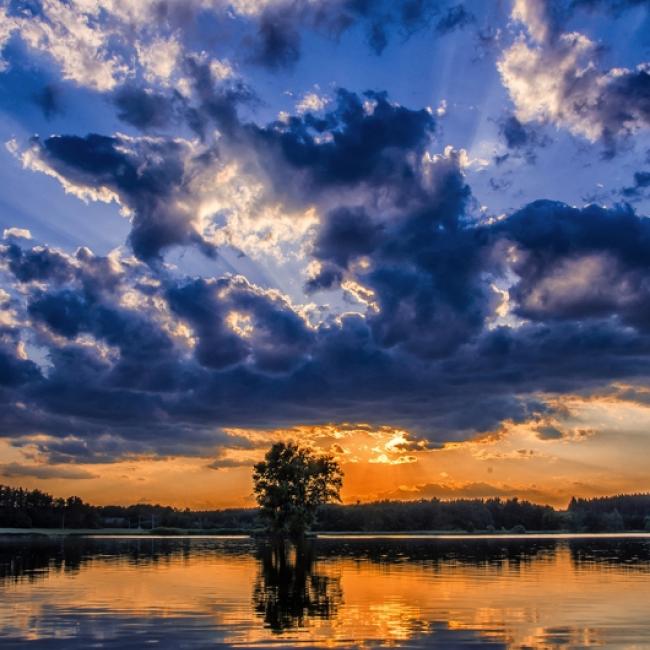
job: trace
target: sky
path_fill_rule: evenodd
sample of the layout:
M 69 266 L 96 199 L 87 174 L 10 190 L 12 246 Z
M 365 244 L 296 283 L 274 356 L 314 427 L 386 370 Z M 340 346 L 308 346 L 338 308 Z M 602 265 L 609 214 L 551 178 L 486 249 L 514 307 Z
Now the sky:
M 646 459 L 650 450 L 650 40 L 650 1 L 641 0 L 0 0 L 0 481 L 103 503 L 157 502 L 195 508 L 252 505 L 251 467 L 274 441 L 292 439 L 338 458 L 345 473 L 343 502 L 362 500 L 514 496 L 564 507 L 570 498 L 650 490 Z

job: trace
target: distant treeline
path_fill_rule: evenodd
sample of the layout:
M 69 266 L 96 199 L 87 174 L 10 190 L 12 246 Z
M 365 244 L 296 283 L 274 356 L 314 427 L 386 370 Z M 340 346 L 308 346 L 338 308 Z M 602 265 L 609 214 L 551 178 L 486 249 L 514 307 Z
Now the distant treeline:
M 466 499 L 447 501 L 436 499 L 404 502 L 386 501 L 352 505 L 328 505 L 321 509 L 316 527 L 319 531 L 416 531 L 439 530 L 478 532 L 542 531 L 613 532 L 625 530 L 650 530 L 650 493 L 588 499 L 572 499 L 566 511 L 517 499 Z M 0 527 L 39 528 L 95 528 L 168 529 L 236 531 L 252 531 L 261 528 L 257 509 L 229 509 L 210 511 L 192 511 L 157 505 L 143 504 L 128 506 L 93 506 L 84 502 L 78 497 L 56 498 L 39 490 L 28 490 L 0 485 Z
M 0 527 L 37 528 L 117 528 L 148 529 L 160 527 L 190 529 L 216 529 L 251 530 L 259 526 L 256 509 L 230 509 L 211 511 L 193 511 L 152 504 L 139 504 L 128 506 L 94 506 L 84 502 L 79 497 L 57 498 L 39 490 L 29 490 L 0 485 Z
M 572 499 L 567 510 L 557 510 L 549 506 L 539 505 L 515 498 L 467 499 L 444 501 L 437 499 L 405 502 L 387 501 L 345 506 L 328 506 L 321 511 L 319 518 L 319 531 L 414 531 L 437 530 L 464 530 L 469 532 L 536 531 L 611 532 L 626 530 L 650 530 L 650 494 L 639 494 L 591 499 Z

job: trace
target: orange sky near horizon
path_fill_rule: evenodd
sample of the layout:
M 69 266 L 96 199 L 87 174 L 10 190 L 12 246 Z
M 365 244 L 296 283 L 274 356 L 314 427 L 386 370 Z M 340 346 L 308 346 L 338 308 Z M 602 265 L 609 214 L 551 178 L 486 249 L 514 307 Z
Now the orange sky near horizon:
M 115 463 L 51 465 L 40 458 L 34 447 L 13 448 L 7 441 L 0 442 L 0 483 L 41 489 L 59 496 L 77 495 L 98 505 L 152 502 L 183 508 L 207 509 L 253 505 L 251 465 L 262 457 L 272 440 L 294 439 L 321 452 L 333 453 L 341 463 L 345 474 L 342 493 L 343 503 L 389 499 L 516 497 L 564 508 L 572 496 L 595 496 L 650 490 L 650 477 L 647 472 L 647 431 L 650 424 L 650 407 L 609 397 L 562 398 L 562 419 L 538 418 L 522 424 L 506 423 L 502 428 L 467 441 L 433 444 L 404 430 L 387 426 L 378 428 L 362 424 L 330 424 L 265 431 L 233 429 L 227 431 L 234 440 L 248 439 L 248 447 L 224 447 L 210 457 L 129 458 Z

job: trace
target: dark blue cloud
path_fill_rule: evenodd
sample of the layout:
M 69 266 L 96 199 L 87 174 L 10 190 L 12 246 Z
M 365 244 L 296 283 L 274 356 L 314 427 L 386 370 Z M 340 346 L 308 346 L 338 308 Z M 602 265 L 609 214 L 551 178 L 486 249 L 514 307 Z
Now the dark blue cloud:
M 168 95 L 158 92 L 149 91 L 137 86 L 123 86 L 116 91 L 113 101 L 118 111 L 118 118 L 142 130 L 149 130 L 162 129 L 169 126 L 177 118 L 178 105 L 182 103 L 182 97 L 177 94 Z
M 88 320 L 88 306 L 84 299 L 75 292 L 68 290 L 64 290 L 57 293 L 40 296 L 33 300 L 29 306 L 29 312 L 32 317 L 45 323 L 55 333 L 71 339 L 91 326 Z
M 191 323 L 199 338 L 195 351 L 195 357 L 200 364 L 208 368 L 221 369 L 241 362 L 248 353 L 246 343 L 227 327 L 224 321 L 227 314 L 216 297 L 217 292 L 228 283 L 224 282 L 217 284 L 200 279 L 179 287 L 170 287 L 168 294 L 170 305 L 174 312 Z
M 605 157 L 612 157 L 617 153 L 617 144 L 616 137 L 622 134 L 626 135 L 630 133 L 629 124 L 639 124 L 647 128 L 650 124 L 650 72 L 646 69 L 636 69 L 616 76 L 606 85 L 599 98 L 594 116 L 603 124 L 603 137 L 606 144 Z M 566 101 L 572 101 L 570 95 Z
M 243 104 L 255 103 L 256 99 L 254 91 L 239 78 L 230 78 L 216 84 L 208 61 L 196 56 L 187 56 L 184 62 L 184 67 L 191 81 L 196 98 L 195 102 L 186 102 L 184 113 L 187 124 L 203 139 L 209 124 L 213 122 L 223 133 L 230 134 L 240 126 L 240 120 L 238 114 L 239 107 Z
M 490 301 L 480 276 L 483 252 L 480 229 L 463 228 L 462 223 L 470 193 L 457 162 L 453 157 L 430 163 L 424 171 L 414 167 L 392 180 L 392 173 L 388 173 L 386 184 L 403 182 L 395 196 L 395 203 L 387 214 L 371 219 L 365 211 L 358 208 L 340 208 L 325 215 L 312 253 L 322 263 L 320 273 L 308 282 L 307 289 L 329 288 L 347 276 L 371 290 L 376 307 L 368 313 L 367 319 L 376 340 L 384 347 L 403 346 L 415 355 L 427 357 L 447 352 L 479 331 L 488 312 Z M 365 258 L 367 263 L 350 272 L 350 263 Z M 402 195 L 408 195 L 408 202 L 404 202 Z
M 0 386 L 5 387 L 14 387 L 26 384 L 30 382 L 38 381 L 41 376 L 40 372 L 37 366 L 31 361 L 19 358 L 14 351 L 5 346 L 0 346 Z
M 650 188 L 650 172 L 640 171 L 634 173 L 634 182 L 632 186 L 625 187 L 621 191 L 621 195 L 627 199 L 632 201 L 642 196 L 646 188 Z
M 337 93 L 336 108 L 320 118 L 309 113 L 302 117 L 291 117 L 287 123 L 278 122 L 264 128 L 250 124 L 245 127 L 244 135 L 255 149 L 279 192 L 285 184 L 280 178 L 283 173 L 300 172 L 303 176 L 294 176 L 294 185 L 307 194 L 338 185 L 353 185 L 361 183 L 384 186 L 388 190 L 391 186 L 403 194 L 413 186 L 415 178 L 414 161 L 431 141 L 435 128 L 434 118 L 427 110 L 412 110 L 389 102 L 385 93 L 368 92 L 362 97 L 341 88 Z
M 513 115 L 506 115 L 498 121 L 499 133 L 510 153 L 495 158 L 496 163 L 501 165 L 512 153 L 516 156 L 523 156 L 527 162 L 531 164 L 535 163 L 537 155 L 537 149 L 547 146 L 550 142 L 550 138 L 543 134 L 539 126 L 523 123 Z
M 172 246 L 195 244 L 210 255 L 214 250 L 196 231 L 189 216 L 176 208 L 176 201 L 182 198 L 189 199 L 188 180 L 185 167 L 188 152 L 186 147 L 174 139 L 126 139 L 120 136 L 110 137 L 94 134 L 85 137 L 73 136 L 53 136 L 43 140 L 35 138 L 32 144 L 42 161 L 70 182 L 85 188 L 99 189 L 104 188 L 115 193 L 123 204 L 134 212 L 129 241 L 136 255 L 145 261 L 155 261 L 160 258 L 162 251 Z
M 361 28 L 372 51 L 380 56 L 395 35 L 399 35 L 403 40 L 418 32 L 429 29 L 435 19 L 435 32 L 443 34 L 466 27 L 474 22 L 474 17 L 462 2 L 453 4 L 447 0 L 403 0 L 397 3 L 386 0 L 330 0 L 314 2 L 307 0 L 289 0 L 274 4 L 262 11 L 253 24 L 255 30 L 246 37 L 245 43 L 252 52 L 248 58 L 249 62 L 274 70 L 295 65 L 302 56 L 302 34 L 306 29 L 331 38 L 339 39 L 344 32 L 357 26 Z
M 300 36 L 297 25 L 292 4 L 287 3 L 287 5 L 279 8 L 274 7 L 264 10 L 260 18 L 258 29 L 251 56 L 249 60 L 272 70 L 293 65 L 300 59 Z
M 58 87 L 52 84 L 47 84 L 39 91 L 35 93 L 32 98 L 35 104 L 42 110 L 43 114 L 47 119 L 51 119 L 55 115 L 63 113 L 63 108 L 61 100 L 61 93 Z
M 135 454 L 206 454 L 226 439 L 220 427 L 272 427 L 328 421 L 364 421 L 405 426 L 435 441 L 460 439 L 498 427 L 502 421 L 534 419 L 549 408 L 539 394 L 600 390 L 614 380 L 646 378 L 650 353 L 650 232 L 645 219 L 627 207 L 579 209 L 542 200 L 496 221 L 479 219 L 459 154 L 450 149 L 438 156 L 437 121 L 431 110 L 415 110 L 391 101 L 386 93 L 337 91 L 331 108 L 259 125 L 241 116 L 257 102 L 254 90 L 238 77 L 215 83 L 207 55 L 184 55 L 177 62 L 187 84 L 184 95 L 165 88 L 148 88 L 137 75 L 109 95 L 119 118 L 148 136 L 59 135 L 33 141 L 33 153 L 53 172 L 86 191 L 112 191 L 132 215 L 129 243 L 141 263 L 122 270 L 84 248 L 73 256 L 45 247 L 4 246 L 1 254 L 17 325 L 0 333 L 0 426 L 18 447 L 28 444 L 26 434 L 41 433 L 36 449 L 56 462 L 105 462 Z M 320 289 L 358 291 L 357 312 L 333 316 L 312 327 L 286 297 L 237 277 L 182 277 L 162 264 L 168 248 L 194 245 L 214 256 L 214 247 L 197 232 L 192 179 L 216 161 L 237 163 L 242 174 L 258 175 L 267 199 L 285 208 L 314 208 L 319 220 L 308 253 L 320 269 L 306 283 L 314 301 Z M 433 0 L 337 0 L 333 2 L 279 2 L 250 18 L 238 18 L 247 61 L 276 72 L 299 61 L 305 29 L 335 37 L 357 25 L 378 54 L 395 38 L 426 29 L 438 35 L 465 27 L 475 20 L 465 5 Z M 631 121 L 650 123 L 648 72 L 641 68 L 610 78 L 589 116 L 603 125 L 603 137 L 616 141 Z M 546 142 L 540 131 L 509 115 L 497 124 L 511 156 L 534 160 L 534 151 Z M 159 2 L 154 9 L 155 25 L 197 29 L 198 10 L 190 3 Z M 547 2 L 547 20 L 557 36 L 572 7 Z M 508 289 L 508 312 L 497 319 L 495 282 Z M 173 127 L 198 136 L 191 144 L 166 134 Z M 38 364 L 25 358 L 21 344 L 32 344 Z M 577 87 L 563 97 L 573 107 L 583 88 Z M 643 171 L 635 174 L 635 192 L 648 185 Z
M 508 148 L 520 148 L 526 146 L 529 141 L 529 136 L 527 130 L 522 124 L 514 115 L 510 115 L 501 122 L 500 126 L 500 130 Z
M 159 453 L 202 453 L 219 438 L 219 426 L 271 427 L 324 421 L 359 421 L 406 426 L 434 440 L 459 439 L 497 427 L 505 419 L 519 421 L 537 417 L 548 408 L 536 395 L 546 392 L 590 391 L 616 380 L 645 376 L 650 348 L 647 287 L 650 234 L 646 222 L 628 207 L 575 209 L 557 202 L 538 201 L 503 219 L 485 223 L 472 217 L 472 198 L 458 153 L 431 156 L 436 124 L 429 111 L 412 111 L 375 92 L 361 96 L 340 90 L 334 108 L 321 115 L 309 114 L 261 127 L 230 114 L 222 149 L 264 169 L 272 197 L 305 207 L 315 202 L 323 209 L 310 252 L 321 268 L 306 286 L 311 292 L 351 282 L 366 303 L 365 314 L 347 314 L 312 327 L 279 293 L 262 289 L 241 278 L 173 278 L 154 265 L 116 271 L 107 260 L 81 248 L 73 258 L 46 248 L 24 249 L 13 243 L 3 249 L 7 269 L 21 286 L 24 315 L 31 319 L 33 341 L 49 350 L 47 374 L 14 356 L 5 375 L 28 409 L 6 408 L 3 423 L 17 440 L 33 430 L 51 433 L 41 451 L 60 462 L 82 458 L 98 462 L 156 449 Z M 164 138 L 124 139 L 62 136 L 35 143 L 42 159 L 71 183 L 114 191 L 134 212 L 131 246 L 147 262 L 173 244 L 193 244 L 186 216 L 170 212 L 170 203 L 189 194 L 181 145 Z M 491 284 L 509 281 L 510 315 L 526 320 L 516 327 L 492 326 L 498 297 Z M 530 134 L 522 125 L 513 123 L 504 135 L 514 150 L 528 146 Z M 219 111 L 210 114 L 211 86 L 206 80 L 203 119 L 219 123 Z M 137 289 L 141 302 L 125 304 L 123 294 Z
M 459 4 L 448 8 L 444 15 L 440 17 L 436 24 L 436 31 L 442 35 L 467 26 L 473 23 L 475 19 L 473 15 L 467 10 L 463 4 Z
M 143 131 L 167 131 L 169 127 L 186 125 L 202 139 L 206 138 L 208 127 L 213 124 L 225 132 L 232 132 L 239 124 L 238 110 L 240 106 L 255 103 L 256 99 L 254 91 L 241 79 L 233 76 L 219 81 L 215 80 L 209 61 L 205 56 L 188 55 L 183 58 L 181 66 L 192 91 L 186 96 L 174 89 L 155 89 L 133 82 L 121 86 L 111 95 L 111 100 L 118 110 L 117 115 L 119 119 Z
M 519 278 L 510 293 L 516 303 L 516 312 L 523 317 L 536 320 L 575 319 L 615 316 L 644 330 L 650 325 L 648 282 L 648 265 L 650 261 L 650 223 L 646 218 L 637 216 L 627 205 L 609 210 L 592 205 L 581 210 L 553 202 L 539 201 L 514 214 L 502 226 L 505 235 L 519 246 L 517 261 L 511 266 Z
M 68 261 L 62 254 L 47 248 L 42 248 L 26 250 L 15 244 L 10 244 L 4 252 L 4 256 L 8 263 L 8 267 L 18 280 L 25 282 L 53 279 L 60 282 L 67 280 L 72 276 L 72 269 Z
M 338 208 L 327 215 L 314 244 L 313 255 L 319 259 L 332 261 L 340 267 L 347 268 L 351 259 L 372 253 L 380 242 L 383 225 L 375 223 L 362 208 Z
M 170 305 L 174 312 L 188 321 L 194 329 L 198 337 L 195 353 L 196 359 L 205 367 L 219 369 L 243 363 L 260 372 L 287 372 L 302 362 L 309 349 L 313 336 L 303 321 L 283 299 L 260 292 L 241 279 L 224 279 L 214 282 L 201 279 L 179 286 L 171 286 L 168 290 Z
M 347 315 L 312 328 L 277 294 L 259 289 L 240 278 L 177 280 L 166 278 L 153 293 L 170 308 L 173 323 L 184 323 L 192 329 L 193 346 L 172 339 L 163 327 L 160 313 L 143 303 L 137 309 L 121 304 L 122 284 L 136 277 L 121 277 L 99 285 L 92 280 L 102 260 L 82 252 L 68 262 L 75 274 L 40 274 L 38 282 L 23 281 L 27 312 L 37 325 L 67 340 L 38 338 L 49 350 L 49 368 L 45 377 L 34 364 L 4 350 L 0 365 L 2 382 L 12 390 L 11 401 L 29 405 L 23 410 L 8 405 L 3 414 L 3 428 L 17 438 L 38 430 L 54 437 L 41 443 L 43 453 L 61 462 L 77 459 L 99 462 L 156 449 L 157 453 L 200 453 L 220 439 L 215 430 L 225 426 L 271 427 L 324 421 L 359 421 L 406 426 L 434 440 L 461 439 L 476 432 L 494 429 L 505 419 L 524 420 L 537 417 L 549 408 L 535 395 L 546 392 L 589 392 L 616 380 L 645 377 L 650 357 L 645 285 L 631 281 L 647 277 L 650 237 L 645 221 L 627 208 L 609 210 L 593 207 L 580 210 L 552 202 L 533 203 L 508 218 L 488 225 L 474 225 L 461 218 L 467 191 L 453 165 L 447 168 L 445 190 L 429 213 L 412 214 L 376 229 L 363 212 L 347 210 L 324 222 L 319 254 L 342 273 L 372 289 L 380 309 L 363 315 Z M 488 284 L 508 266 L 517 278 L 510 291 L 513 311 L 528 321 L 517 327 L 486 327 L 493 308 Z M 603 277 L 592 273 L 583 284 L 573 265 L 601 259 L 619 275 Z M 83 344 L 78 335 L 88 335 L 116 351 L 108 354 Z M 559 287 L 545 300 L 532 300 L 551 279 Z M 360 254 L 371 261 L 365 270 L 350 263 Z M 516 256 L 507 265 L 501 250 L 515 246 Z M 622 283 L 629 291 L 622 302 L 614 291 Z M 338 255 L 337 238 L 350 245 Z
M 420 182 L 420 162 L 435 133 L 435 120 L 428 110 L 412 110 L 389 101 L 385 93 L 368 92 L 361 96 L 340 88 L 335 108 L 321 116 L 310 114 L 262 127 L 241 121 L 237 113 L 238 103 L 252 99 L 245 86 L 237 84 L 216 89 L 205 63 L 187 60 L 199 102 L 192 105 L 184 104 L 181 115 L 198 134 L 204 135 L 209 124 L 217 125 L 224 137 L 220 147 L 226 154 L 248 160 L 253 152 L 259 172 L 270 177 L 272 190 L 281 200 L 305 205 L 312 197 L 340 186 L 354 187 L 373 186 L 393 194 L 391 201 L 402 209 L 406 204 L 427 203 L 429 191 Z M 176 206 L 192 204 L 191 178 L 222 155 L 215 147 L 207 145 L 194 155 L 185 144 L 168 137 L 148 138 L 109 137 L 93 134 L 86 136 L 54 136 L 44 140 L 34 139 L 34 148 L 41 160 L 69 182 L 83 188 L 111 190 L 133 213 L 129 242 L 139 259 L 155 263 L 169 247 L 196 244 L 205 254 L 214 255 L 214 247 L 203 239 L 192 222 L 192 215 Z M 147 116 L 150 97 L 147 92 L 126 88 L 115 96 L 139 103 L 145 95 L 146 101 L 129 119 L 140 123 L 143 128 L 155 125 L 157 117 Z M 294 181 L 289 185 L 283 179 L 290 173 Z M 152 103 L 166 114 L 165 104 Z

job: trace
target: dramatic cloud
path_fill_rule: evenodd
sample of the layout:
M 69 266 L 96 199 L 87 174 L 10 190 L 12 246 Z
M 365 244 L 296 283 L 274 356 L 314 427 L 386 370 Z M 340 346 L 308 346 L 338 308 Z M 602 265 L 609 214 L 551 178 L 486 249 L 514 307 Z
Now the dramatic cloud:
M 143 260 L 152 261 L 160 257 L 161 251 L 173 245 L 197 244 L 207 254 L 213 254 L 213 247 L 200 235 L 190 189 L 193 177 L 205 162 L 196 155 L 190 142 L 177 139 L 145 137 L 135 138 L 124 135 L 109 137 L 91 134 L 85 137 L 73 136 L 55 136 L 42 140 L 35 138 L 30 149 L 23 156 L 24 163 L 31 168 L 59 178 L 66 190 L 84 198 L 107 201 L 117 200 L 131 218 L 132 226 L 129 241 L 136 255 Z
M 405 201 L 409 181 L 415 174 L 416 157 L 421 156 L 430 142 L 435 126 L 434 117 L 426 110 L 411 110 L 390 102 L 384 93 L 368 92 L 362 97 L 341 88 L 337 94 L 336 108 L 320 117 L 310 113 L 274 123 L 264 129 L 252 124 L 244 126 L 244 135 L 256 150 L 277 191 L 282 190 L 281 173 L 293 173 L 296 184 L 307 194 L 324 191 L 331 187 L 351 187 L 361 184 L 384 187 L 387 192 L 394 188 Z
M 516 117 L 522 122 L 540 121 L 551 122 L 591 141 L 606 140 L 610 153 L 614 150 L 616 138 L 632 134 L 650 125 L 650 72 L 646 63 L 639 64 L 636 69 L 618 68 L 603 70 L 600 65 L 600 53 L 598 45 L 580 32 L 559 32 L 561 4 L 552 2 L 527 0 L 515 0 L 512 17 L 523 22 L 530 36 L 530 41 L 522 35 L 503 54 L 498 66 L 503 81 L 515 105 Z
M 172 310 L 188 322 L 197 336 L 196 347 L 196 357 L 203 366 L 218 369 L 239 363 L 250 364 L 252 369 L 264 372 L 285 372 L 300 364 L 309 347 L 313 335 L 304 321 L 278 292 L 264 292 L 251 285 L 244 278 L 238 277 L 216 281 L 198 280 L 182 286 L 171 288 L 168 294 Z
M 359 1 L 355 0 L 274 0 L 262 2 L 227 2 L 223 0 L 185 0 L 179 4 L 154 0 L 90 2 L 80 1 L 42 0 L 34 3 L 17 2 L 1 8 L 0 49 L 15 35 L 34 52 L 46 55 L 60 67 L 62 79 L 101 92 L 110 92 L 136 76 L 150 84 L 166 86 L 187 84 L 183 74 L 183 57 L 203 52 L 201 45 L 211 43 L 201 28 L 202 23 L 209 22 L 219 30 L 220 37 L 243 52 L 244 62 L 261 66 L 271 71 L 295 65 L 301 57 L 303 31 L 307 30 L 335 40 L 346 31 L 359 24 L 365 33 L 368 45 L 378 54 L 385 49 L 393 35 L 398 34 L 403 38 L 434 24 L 437 34 L 445 34 L 473 23 L 473 15 L 462 4 L 443 0 L 412 0 L 397 4 L 383 0 Z
M 629 210 L 576 209 L 550 202 L 535 203 L 506 219 L 486 226 L 449 220 L 451 207 L 459 214 L 465 197 L 453 159 L 441 158 L 431 164 L 444 166 L 431 210 L 372 229 L 365 216 L 350 211 L 327 217 L 314 252 L 374 295 L 365 315 L 345 315 L 312 328 L 282 294 L 255 287 L 242 278 L 157 280 L 147 266 L 128 266 L 81 251 L 73 259 L 50 249 L 5 247 L 6 268 L 20 284 L 24 303 L 19 312 L 33 321 L 33 341 L 49 349 L 46 373 L 8 347 L 3 354 L 3 383 L 8 389 L 3 428 L 12 432 L 20 446 L 31 444 L 52 461 L 103 462 L 135 454 L 204 454 L 227 438 L 218 427 L 286 425 L 334 420 L 400 424 L 434 440 L 458 439 L 497 427 L 503 420 L 524 421 L 549 409 L 542 395 L 602 386 L 614 380 L 645 375 L 650 344 L 646 334 L 644 262 L 649 241 L 645 221 Z M 499 276 L 516 278 L 509 290 L 510 310 L 527 321 L 516 327 L 486 327 L 498 305 L 489 279 Z M 358 258 L 368 259 L 368 266 L 353 263 Z M 32 442 L 37 431 L 48 436 Z M 598 267 L 598 275 L 583 270 Z M 331 246 L 340 236 L 342 246 Z
M 40 3 L 12 3 L 4 12 L 0 42 L 19 66 L 7 75 L 10 90 L 25 62 L 38 61 L 37 98 L 28 87 L 27 111 L 8 124 L 7 160 L 50 178 L 26 174 L 11 188 L 0 247 L 0 421 L 2 437 L 46 478 L 75 478 L 60 465 L 187 456 L 215 469 L 247 464 L 263 445 L 236 431 L 294 430 L 312 440 L 301 426 L 357 422 L 412 432 L 421 448 L 405 438 L 393 447 L 370 446 L 373 465 L 413 465 L 418 452 L 528 422 L 536 444 L 570 440 L 558 418 L 562 395 L 611 394 L 614 381 L 641 385 L 647 381 L 650 356 L 650 228 L 644 201 L 649 184 L 643 161 L 625 160 L 615 191 L 636 206 L 569 206 L 586 176 L 592 189 L 603 181 L 602 142 L 611 154 L 625 137 L 640 134 L 650 123 L 647 64 L 607 69 L 597 40 L 565 26 L 578 15 L 606 10 L 613 21 L 629 2 L 513 2 L 514 42 L 503 19 L 492 39 L 494 47 L 507 45 L 497 58 L 471 63 L 498 71 L 511 99 L 448 67 L 473 43 L 462 27 L 488 28 L 501 10 L 454 2 L 265 1 L 100 2 L 44 0 Z M 391 60 L 386 67 L 394 92 L 366 89 L 364 71 L 341 75 L 352 89 L 339 88 L 336 79 L 313 80 L 302 52 L 308 42 L 335 52 L 340 35 L 389 58 L 389 44 L 423 30 L 444 39 L 462 38 L 454 56 L 435 50 L 441 85 L 405 91 Z M 421 494 L 486 496 L 508 492 L 501 484 L 433 482 L 416 486 Z M 111 229 L 110 212 L 87 208 L 91 200 L 116 205 L 131 227 L 111 253 L 97 230 Z M 494 168 L 507 157 L 513 191 L 485 192 Z M 62 189 L 73 197 L 50 215 L 48 202 Z M 581 136 L 579 151 L 574 138 L 548 137 L 552 125 Z M 66 86 L 66 111 L 60 114 L 56 89 Z M 560 170 L 544 168 L 542 146 Z M 22 462 L 3 466 L 14 477 L 24 470 Z M 44 198 L 32 206 L 30 179 Z M 23 135 L 43 131 L 46 117 L 57 134 Z M 564 188 L 554 180 L 570 168 Z M 84 102 L 98 111 L 86 116 Z
M 516 247 L 511 252 L 511 268 L 519 279 L 509 292 L 516 305 L 513 311 L 526 318 L 536 320 L 563 319 L 584 319 L 616 315 L 624 321 L 642 330 L 648 328 L 648 252 L 650 248 L 650 223 L 626 207 L 608 210 L 593 206 L 580 210 L 546 202 L 538 202 L 512 216 L 503 226 Z

